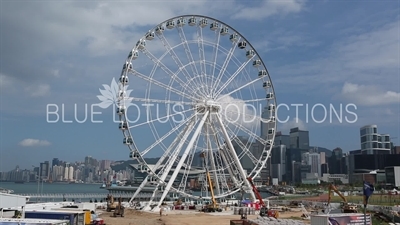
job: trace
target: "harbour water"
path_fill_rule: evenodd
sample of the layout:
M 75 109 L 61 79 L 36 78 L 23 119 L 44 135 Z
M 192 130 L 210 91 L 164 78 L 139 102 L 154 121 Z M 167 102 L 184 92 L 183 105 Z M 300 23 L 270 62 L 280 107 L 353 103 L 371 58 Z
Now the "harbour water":
M 107 194 L 109 192 L 105 189 L 100 188 L 101 184 L 93 184 L 75 183 L 71 184 L 67 183 L 39 183 L 41 184 L 31 182 L 27 183 L 2 182 L 1 182 L 0 183 L 0 187 L 13 190 L 14 192 L 13 194 L 40 193 L 103 193 Z M 37 190 L 39 185 L 39 191 Z
M 28 183 L 1 182 L 0 183 L 0 187 L 14 191 L 13 194 L 58 194 L 58 196 L 63 196 L 62 194 L 69 196 L 68 194 L 76 193 L 81 194 L 83 193 L 88 194 L 98 194 L 95 196 L 105 196 L 101 198 L 77 198 L 72 200 L 80 201 L 100 201 L 105 199 L 108 193 L 108 189 L 100 189 L 101 184 L 95 184 L 75 183 L 71 184 L 67 183 L 40 183 L 40 184 L 32 182 Z M 37 199 L 32 196 L 31 201 L 37 202 L 50 201 L 61 201 L 64 199 L 59 197 L 52 199 L 47 198 L 45 199 Z M 269 194 L 264 192 L 265 193 L 261 193 L 262 197 L 265 198 L 270 196 Z M 200 192 L 193 192 L 193 195 L 198 196 L 200 195 Z M 73 199 L 67 198 L 66 200 L 70 201 Z M 249 197 L 246 193 L 245 198 Z M 239 196 L 236 197 L 240 198 Z

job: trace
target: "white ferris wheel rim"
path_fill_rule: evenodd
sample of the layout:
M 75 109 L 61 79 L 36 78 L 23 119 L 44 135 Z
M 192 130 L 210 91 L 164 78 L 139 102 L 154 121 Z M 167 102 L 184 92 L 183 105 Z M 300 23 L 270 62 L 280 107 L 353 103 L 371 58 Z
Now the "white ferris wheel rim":
M 264 69 L 266 75 L 255 79 L 227 93 L 228 96 L 240 90 L 257 82 L 265 81 L 269 81 L 269 89 L 273 96 L 270 100 L 263 99 L 267 103 L 265 106 L 272 102 L 274 106 L 271 118 L 275 118 L 276 112 L 276 100 L 274 88 L 269 74 L 267 68 L 256 50 L 244 36 L 230 26 L 216 19 L 207 16 L 197 15 L 181 15 L 166 20 L 160 23 L 139 39 L 138 44 L 130 51 L 133 52 L 143 53 L 155 64 L 154 68 L 159 67 L 172 77 L 176 76 L 167 84 L 160 82 L 156 79 L 153 78 L 154 72 L 147 76 L 135 70 L 130 63 L 134 60 L 131 54 L 128 58 L 120 78 L 120 90 L 123 91 L 126 85 L 122 79 L 128 75 L 133 75 L 153 85 L 164 88 L 168 92 L 164 100 L 160 99 L 150 99 L 150 91 L 146 92 L 146 98 L 141 98 L 131 97 L 130 100 L 165 104 L 174 103 L 178 103 L 186 105 L 192 105 L 200 99 L 195 97 L 207 97 L 217 101 L 221 99 L 221 94 L 229 84 L 237 75 L 241 73 L 243 68 L 239 67 L 234 74 L 229 74 L 229 76 L 234 78 L 223 84 L 219 84 L 223 87 L 218 86 L 218 83 L 213 83 L 214 77 L 208 78 L 210 75 L 205 72 L 204 76 L 195 76 L 185 80 L 178 80 L 176 73 L 169 70 L 167 66 L 163 64 L 162 60 L 167 57 L 176 56 L 178 55 L 173 51 L 180 46 L 184 46 L 185 50 L 190 49 L 187 45 L 195 43 L 203 46 L 203 53 L 204 51 L 204 45 L 216 47 L 216 54 L 220 51 L 227 54 L 225 61 L 233 62 L 237 65 L 242 62 L 236 58 L 232 51 L 238 49 L 237 45 L 238 41 L 233 43 L 231 49 L 227 49 L 216 44 L 209 41 L 200 39 L 196 40 L 181 39 L 180 43 L 171 46 L 168 42 L 167 46 L 164 44 L 166 51 L 161 57 L 157 58 L 147 51 L 145 46 L 140 45 L 141 41 L 146 41 L 147 36 L 152 33 L 155 40 L 156 36 L 160 39 L 164 39 L 164 32 L 171 32 L 167 27 L 167 23 L 171 21 L 177 22 L 179 19 L 184 18 L 186 23 L 185 26 L 189 26 L 187 23 L 190 18 L 196 18 L 196 26 L 197 33 L 195 34 L 199 35 L 199 30 L 204 30 L 197 24 L 202 18 L 212 22 L 206 24 L 209 25 L 215 22 L 219 25 L 218 28 L 227 28 L 233 32 L 228 34 L 236 34 L 238 39 L 246 43 L 246 49 L 253 51 L 254 55 L 251 59 L 257 59 L 261 62 L 260 67 Z M 124 138 L 131 141 L 128 146 L 132 154 L 138 150 L 139 156 L 137 159 L 140 165 L 148 168 L 147 173 L 159 182 L 161 186 L 169 185 L 165 177 L 163 180 L 160 173 L 155 171 L 160 168 L 164 168 L 165 170 L 166 165 L 158 165 L 157 169 L 151 168 L 143 157 L 157 145 L 164 149 L 164 154 L 172 144 L 166 147 L 162 141 L 174 133 L 178 134 L 177 130 L 183 127 L 190 127 L 189 125 L 192 121 L 190 116 L 184 123 L 178 124 L 166 134 L 160 136 L 152 120 L 143 123 L 130 126 L 128 120 L 126 113 L 120 115 L 121 123 L 126 123 L 127 129 L 123 129 Z M 263 144 L 262 157 L 258 159 L 254 158 L 257 162 L 255 167 L 247 176 L 254 178 L 258 176 L 265 165 L 270 155 L 275 136 L 275 132 L 265 138 L 258 137 L 242 125 L 236 125 L 234 132 L 228 126 L 224 125 L 224 121 L 220 118 L 217 115 L 215 121 L 219 123 L 220 127 L 215 129 L 222 134 L 228 134 L 229 140 L 230 143 L 232 138 L 237 138 L 237 130 L 240 130 L 245 133 L 250 133 L 253 141 L 256 140 Z M 157 139 L 152 145 L 142 151 L 140 151 L 136 144 L 134 136 L 130 130 L 141 126 L 142 125 L 150 125 L 154 138 Z M 204 66 L 204 70 L 210 62 L 203 59 L 205 61 L 199 60 L 193 60 L 188 64 L 185 65 L 181 64 L 179 73 L 183 71 L 190 67 L 198 69 L 196 65 L 200 64 L 199 67 Z M 227 67 L 225 63 L 221 66 L 216 64 L 217 56 L 215 56 L 214 61 L 211 65 L 213 68 L 213 77 L 218 65 L 220 67 L 218 77 L 215 79 L 220 82 L 225 74 Z M 216 194 L 216 198 L 224 198 L 241 190 L 237 187 L 229 190 Z M 199 197 L 186 192 L 185 190 L 171 186 L 170 190 L 176 192 L 185 197 L 194 198 Z M 196 135 L 196 138 L 192 137 L 190 141 L 184 139 L 183 144 L 193 142 L 191 147 L 197 149 L 197 144 L 193 143 L 200 140 Z M 243 154 L 251 154 L 250 150 L 246 143 L 243 147 L 243 142 L 241 146 Z M 198 80 L 195 82 L 203 82 L 195 91 L 191 85 L 192 80 Z M 181 96 L 181 100 L 169 100 L 172 92 Z M 175 23 L 173 28 L 178 31 L 179 35 L 184 34 L 183 26 L 178 27 Z M 185 91 L 178 90 L 171 85 L 175 81 L 179 83 L 184 90 Z M 276 121 L 272 121 L 272 128 L 274 132 L 276 129 Z M 219 29 L 217 29 L 218 42 L 222 36 Z M 163 27 L 164 29 L 161 34 L 156 31 L 159 27 Z M 199 95 L 190 95 L 185 92 L 191 91 Z M 248 59 L 245 64 L 240 65 L 247 66 L 252 60 Z M 173 161 L 175 162 L 179 162 L 179 154 Z M 212 92 L 209 90 L 213 90 L 218 87 L 219 87 L 218 91 Z M 121 101 L 120 106 L 124 108 L 124 101 Z M 224 167 L 224 169 L 234 164 L 232 161 L 231 164 Z M 246 183 L 245 178 L 239 182 L 242 183 Z M 229 150 L 229 143 L 225 143 L 225 145 Z M 243 168 L 240 164 L 238 170 L 243 170 Z M 192 116 L 199 116 L 196 111 Z M 253 101 L 262 101 L 262 99 L 256 99 Z M 204 115 L 204 122 L 205 124 L 207 119 Z M 206 196 L 201 197 L 205 199 L 210 198 Z M 179 59 L 174 63 L 179 64 Z M 166 157 L 172 154 L 167 153 Z M 172 168 L 169 168 L 168 172 L 170 172 Z M 152 40 L 147 39 L 151 43 Z M 237 143 L 241 143 L 240 139 Z M 200 130 L 199 133 L 204 132 Z M 191 102 L 186 100 L 192 100 Z M 209 124 L 211 124 L 211 119 Z M 236 153 L 231 153 L 236 155 Z

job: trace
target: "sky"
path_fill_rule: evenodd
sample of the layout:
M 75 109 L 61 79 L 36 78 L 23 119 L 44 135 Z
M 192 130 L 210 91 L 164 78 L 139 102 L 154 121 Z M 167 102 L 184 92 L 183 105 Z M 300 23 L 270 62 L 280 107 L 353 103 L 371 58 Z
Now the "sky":
M 400 1 L 364 1 L 290 0 L 222 1 L 218 0 L 190 1 L 13 1 L 1 0 L 0 5 L 0 155 L 0 171 L 9 171 L 17 165 L 29 169 L 55 157 L 71 162 L 83 160 L 86 155 L 99 159 L 128 160 L 129 151 L 122 143 L 122 136 L 117 124 L 112 120 L 114 111 L 109 107 L 91 106 L 101 102 L 98 95 L 105 95 L 100 91 L 112 87 L 113 79 L 117 80 L 128 53 L 140 38 L 159 23 L 176 16 L 192 14 L 208 16 L 217 19 L 234 28 L 248 40 L 262 59 L 267 68 L 274 87 L 277 104 L 288 105 L 278 109 L 278 118 L 282 121 L 289 118 L 287 122 L 278 124 L 278 130 L 287 133 L 293 126 L 310 131 L 310 145 L 332 149 L 339 146 L 345 151 L 360 149 L 359 127 L 370 124 L 377 124 L 379 133 L 390 134 L 394 143 L 400 146 L 400 21 Z M 151 133 L 139 133 L 134 139 L 151 143 Z M 145 92 L 141 84 L 130 82 L 129 89 Z M 335 113 L 339 113 L 342 106 L 342 122 Z M 163 45 L 153 45 L 155 51 Z M 325 120 L 323 108 L 327 109 Z M 297 115 L 295 105 L 299 105 Z

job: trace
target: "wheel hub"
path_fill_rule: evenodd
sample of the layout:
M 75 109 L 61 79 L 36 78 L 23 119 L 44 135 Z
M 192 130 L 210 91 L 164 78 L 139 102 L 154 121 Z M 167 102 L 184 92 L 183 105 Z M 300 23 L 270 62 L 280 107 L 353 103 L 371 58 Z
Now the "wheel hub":
M 202 114 L 206 112 L 206 111 L 210 111 L 210 113 L 218 113 L 221 107 L 221 105 L 212 99 L 210 98 L 208 98 L 204 100 L 203 101 L 196 104 L 195 107 L 197 111 L 197 112 Z

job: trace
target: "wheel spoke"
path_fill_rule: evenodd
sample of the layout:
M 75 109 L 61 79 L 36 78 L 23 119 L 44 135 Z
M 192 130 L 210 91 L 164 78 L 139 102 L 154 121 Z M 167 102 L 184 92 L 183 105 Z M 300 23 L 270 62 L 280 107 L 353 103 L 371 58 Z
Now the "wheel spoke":
M 180 79 L 177 75 L 181 72 L 185 71 L 187 72 L 184 66 L 183 65 L 179 66 L 179 68 L 178 72 L 175 73 L 170 70 L 167 66 L 158 59 L 150 52 L 145 49 L 142 52 L 150 59 L 154 62 L 155 66 L 152 71 L 150 75 L 150 77 L 153 77 L 155 70 L 156 67 L 159 67 L 166 73 L 174 80 L 175 80 L 182 86 L 186 85 L 185 84 L 185 82 Z M 172 47 L 171 50 L 172 51 L 173 51 Z M 187 79 L 189 78 L 187 77 L 186 77 Z
M 154 143 L 146 149 L 141 153 L 142 156 L 146 155 L 148 152 L 161 143 L 168 137 L 172 134 L 174 133 L 181 127 L 185 124 L 193 119 L 196 115 L 197 114 L 193 114 L 192 116 L 186 119 L 181 123 L 179 124 L 167 133 L 162 137 L 160 138 Z
M 181 71 L 185 77 L 187 82 L 192 79 L 191 78 L 190 74 L 187 70 L 186 67 L 181 61 L 163 34 L 157 34 L 158 37 L 164 45 L 165 47 L 177 66 L 179 67 L 179 71 Z M 165 67 L 167 71 L 166 72 L 170 74 L 175 74 L 166 67 L 166 66 L 159 61 L 159 63 L 161 63 L 163 65 L 162 68 Z M 185 47 L 185 43 L 183 42 L 182 43 Z M 197 85 L 201 85 L 199 84 L 197 83 Z M 185 84 L 185 82 L 182 83 Z M 154 56 L 153 58 L 155 58 Z M 190 62 L 192 62 L 191 60 Z
M 220 36 L 220 32 L 217 31 L 219 31 L 217 28 L 216 33 L 216 40 L 214 44 L 213 43 L 214 51 L 213 59 L 212 70 L 211 72 L 213 79 L 215 75 L 216 64 L 217 64 L 216 62 L 218 54 L 219 48 Z M 213 83 L 211 78 L 210 83 L 210 87 L 214 88 L 213 87 Z M 214 90 L 213 88 L 212 90 Z
M 235 163 L 239 170 L 239 173 L 246 187 L 251 190 L 251 186 L 247 179 L 246 175 L 242 166 L 236 154 L 233 146 L 230 139 L 228 134 L 222 121 L 218 114 L 216 114 L 217 119 L 218 123 L 219 121 L 220 127 L 225 138 L 225 140 L 233 158 Z M 250 193 L 253 199 L 256 199 L 253 192 Z
M 158 103 L 169 104 L 176 104 L 189 105 L 193 106 L 194 105 L 193 102 L 174 101 L 170 100 L 153 99 L 145 98 L 129 97 L 128 96 L 127 100 L 139 101 L 144 102 Z
M 180 160 L 173 173 L 161 197 L 160 201 L 157 206 L 159 207 L 162 203 L 162 202 L 171 188 L 173 183 L 177 176 L 179 171 L 189 152 L 192 148 L 195 141 L 200 132 L 209 113 L 207 110 L 202 119 L 199 123 L 197 128 L 196 128 L 195 132 L 192 137 Z
M 255 165 L 257 164 L 258 160 L 251 152 L 249 149 L 250 146 L 251 148 L 251 143 L 253 143 L 249 141 L 249 146 L 245 145 L 234 133 L 228 126 L 227 129 L 228 133 L 231 133 L 232 136 L 235 141 L 240 147 L 242 151 L 238 157 L 240 159 L 244 156 L 242 155 L 247 155 L 253 163 Z
M 201 76 L 200 74 L 201 79 L 204 75 L 205 81 L 203 78 L 203 84 L 204 84 L 208 87 L 207 83 L 206 70 L 204 47 L 204 42 L 202 29 L 199 25 L 197 28 L 197 41 L 199 53 L 200 64 Z M 206 87 L 205 91 L 207 95 L 210 95 L 211 92 L 212 91 L 207 88 Z
M 204 89 L 204 85 L 206 85 L 202 79 L 202 74 L 199 74 L 198 70 L 197 69 L 196 64 L 189 46 L 188 44 L 188 40 L 186 38 L 185 31 L 184 33 L 183 27 L 177 27 L 178 31 L 181 41 L 183 44 L 187 58 L 191 67 L 192 73 L 199 81 L 199 83 L 202 88 L 203 97 L 207 96 L 207 92 Z
M 259 81 L 262 80 L 262 77 L 258 77 L 260 78 L 255 79 L 248 83 L 242 86 L 241 86 L 234 90 L 226 94 L 224 94 L 217 98 L 217 101 L 226 96 L 229 96 L 238 91 L 239 91 L 244 88 L 250 86 L 248 85 L 254 84 L 254 83 Z
M 223 65 L 222 66 L 215 82 L 213 83 L 212 88 L 213 90 L 217 88 L 228 66 L 229 62 L 230 62 L 236 48 L 236 41 L 235 43 L 233 40 L 232 45 L 227 55 Z M 239 40 L 237 41 L 240 41 L 240 37 Z
M 187 94 L 163 83 L 156 80 L 141 73 L 135 70 L 132 70 L 131 73 L 132 73 L 136 76 L 140 78 L 149 82 L 150 83 L 155 84 L 158 86 L 165 88 L 165 89 L 175 93 L 181 96 L 194 101 L 198 100 L 196 99 L 191 96 Z
M 220 93 L 229 85 L 231 81 L 235 79 L 235 78 L 246 66 L 254 57 L 253 55 L 252 57 L 246 60 L 235 72 L 222 86 L 215 94 L 214 96 L 219 96 Z
M 192 111 L 194 109 L 189 109 L 179 112 L 177 112 L 173 114 L 168 115 L 163 117 L 161 117 L 141 123 L 130 126 L 129 125 L 129 129 L 135 128 L 141 126 L 157 121 L 158 121 L 181 114 L 185 113 L 186 112 Z
M 266 142 L 267 141 L 263 139 L 256 134 L 239 123 L 232 123 L 234 122 L 227 120 L 223 120 L 226 121 L 230 124 L 232 124 L 232 125 L 237 127 L 244 132 L 247 133 L 250 137 L 254 138 L 262 144 L 265 144 Z

